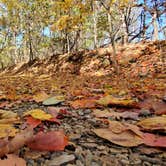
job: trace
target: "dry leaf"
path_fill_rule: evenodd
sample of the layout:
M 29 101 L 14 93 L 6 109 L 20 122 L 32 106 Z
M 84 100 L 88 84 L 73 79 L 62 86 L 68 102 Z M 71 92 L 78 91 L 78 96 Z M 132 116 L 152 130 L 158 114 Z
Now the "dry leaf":
M 95 109 L 94 111 L 93 109 L 93 113 L 96 117 L 101 118 L 107 118 L 112 117 L 118 119 L 123 118 L 128 119 L 132 119 L 137 120 L 138 118 L 139 113 L 126 111 L 121 113 L 121 112 L 110 111 L 108 110 L 103 110 L 103 111 Z
M 25 116 L 26 122 L 26 123 L 32 127 L 33 128 L 34 128 L 41 124 L 41 120 L 33 118 L 34 117 L 28 116 L 26 118 Z
M 70 102 L 70 106 L 75 109 L 88 108 L 95 108 L 96 106 L 96 100 L 94 99 L 80 99 Z
M 15 129 L 12 125 L 8 124 L 0 124 L 0 138 L 2 138 L 10 136 L 12 137 L 15 136 L 18 131 L 18 129 Z
M 111 142 L 122 146 L 128 147 L 132 147 L 137 146 L 143 143 L 143 138 L 142 140 L 143 134 L 139 129 L 137 126 L 125 123 L 121 123 L 117 121 L 110 121 L 109 124 L 109 128 L 95 129 L 94 130 L 95 133 L 100 137 L 106 139 Z
M 161 147 L 166 148 L 166 136 L 161 136 L 148 133 L 144 133 L 144 144 L 149 145 L 147 146 L 157 147 Z
M 50 151 L 55 151 L 64 150 L 65 146 L 68 145 L 68 138 L 62 133 L 64 132 L 58 131 L 51 131 L 46 133 L 42 132 L 37 133 L 37 134 L 32 141 L 31 141 L 27 143 L 28 147 L 30 147 L 30 148 L 35 150 Z
M 116 106 L 131 107 L 136 107 L 136 108 L 138 107 L 136 101 L 131 99 L 121 98 L 117 98 L 110 95 L 106 95 L 108 96 L 103 97 L 96 101 L 99 105 L 107 106 L 109 105 Z
M 0 166 L 26 166 L 26 161 L 24 159 L 17 156 L 13 154 L 8 154 L 7 157 L 8 158 L 0 159 Z
M 48 120 L 52 118 L 54 118 L 49 114 L 47 113 L 42 110 L 38 109 L 33 109 L 35 110 L 31 110 L 24 113 L 24 116 L 29 116 L 30 114 L 33 118 L 37 119 L 42 120 L 45 121 L 43 120 Z
M 42 102 L 48 98 L 49 97 L 46 93 L 42 91 L 43 92 L 39 92 L 33 96 L 33 100 L 38 103 L 41 102 Z
M 6 154 L 11 153 L 17 150 L 23 146 L 24 146 L 26 142 L 32 139 L 33 139 L 33 130 L 32 128 L 28 128 L 28 129 L 22 131 L 16 135 L 13 139 L 9 141 L 10 140 L 1 140 L 0 151 L 0 157 L 4 156 Z
M 137 125 L 141 127 L 143 130 L 147 130 L 151 131 L 158 130 L 166 131 L 166 116 L 160 116 L 156 117 L 153 117 L 144 119 L 138 122 Z

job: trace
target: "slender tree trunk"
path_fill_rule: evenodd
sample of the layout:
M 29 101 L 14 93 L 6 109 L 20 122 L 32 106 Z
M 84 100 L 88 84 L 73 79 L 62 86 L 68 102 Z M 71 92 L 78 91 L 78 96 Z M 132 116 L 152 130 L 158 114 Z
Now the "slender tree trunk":
M 34 56 L 33 52 L 32 43 L 31 32 L 29 28 L 28 32 L 29 42 L 29 62 L 32 62 L 34 60 Z
M 115 35 L 112 33 L 114 33 L 113 30 L 113 25 L 110 13 L 108 13 L 108 18 L 109 26 L 109 30 L 111 42 L 111 44 L 113 52 L 113 63 L 115 71 L 119 76 L 119 68 L 118 63 L 116 57 L 117 55 L 116 50 L 115 39 Z
M 122 39 L 122 44 L 124 44 L 128 43 L 128 38 L 127 25 L 126 24 L 124 11 L 121 12 L 122 20 L 122 36 L 123 34 Z
M 94 48 L 97 48 L 98 47 L 97 34 L 97 3 L 98 2 L 94 1 L 93 8 L 93 13 L 94 11 L 93 18 L 93 24 L 94 38 Z
M 67 44 L 67 51 L 69 55 L 70 52 L 70 41 L 68 33 L 66 36 Z
M 153 39 L 155 40 L 159 40 L 158 28 L 157 19 L 157 13 L 156 10 L 152 16 L 153 23 L 154 31 Z

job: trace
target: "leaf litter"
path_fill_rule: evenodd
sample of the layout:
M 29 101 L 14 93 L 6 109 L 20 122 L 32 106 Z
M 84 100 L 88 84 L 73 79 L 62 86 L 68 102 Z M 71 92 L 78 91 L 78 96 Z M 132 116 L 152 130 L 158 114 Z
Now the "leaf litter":
M 45 164 L 47 160 L 54 162 L 54 158 L 63 159 L 65 162 L 69 158 L 73 164 L 80 164 L 90 163 L 90 165 L 102 162 L 107 158 L 113 160 L 118 165 L 122 165 L 121 161 L 127 164 L 134 164 L 131 162 L 139 162 L 139 164 L 163 164 L 165 159 L 163 150 L 165 143 L 165 115 L 164 86 L 164 80 L 155 73 L 157 80 L 150 77 L 134 78 L 128 78 L 127 75 L 135 75 L 146 71 L 140 70 L 136 63 L 137 68 L 131 68 L 125 69 L 125 74 L 119 79 L 113 76 L 111 77 L 87 77 L 79 76 L 77 77 L 70 75 L 66 78 L 63 78 L 46 75 L 41 76 L 24 74 L 12 77 L 7 75 L 1 77 L 0 107 L 5 111 L 0 112 L 0 122 L 3 126 L 8 125 L 18 131 L 9 136 L 9 129 L 6 128 L 0 132 L 3 136 L 0 140 L 0 156 L 8 155 L 17 151 L 19 152 L 19 156 L 25 159 L 27 164 L 34 162 L 33 164 Z M 153 158 L 148 156 L 148 154 L 143 155 L 139 151 L 139 147 L 153 148 L 146 153 L 157 152 L 153 149 L 159 149 L 160 153 L 155 155 Z M 34 159 L 26 159 L 25 155 L 27 151 L 34 152 L 35 147 L 37 151 L 44 150 L 43 155 L 39 155 Z M 138 153 L 137 160 L 133 161 L 130 159 L 130 155 Z M 36 108 L 39 111 L 28 113 L 24 113 L 28 110 L 35 110 Z M 142 109 L 147 110 L 148 114 L 140 114 Z M 47 107 L 50 105 L 55 107 L 51 112 Z M 62 123 L 50 123 L 51 120 L 56 122 L 57 118 Z M 63 110 L 59 107 L 68 107 Z M 7 111 L 17 112 L 13 114 Z M 146 67 L 147 63 L 144 63 L 144 68 Z M 21 129 L 30 127 L 32 129 Z M 142 63 L 143 59 L 137 62 Z M 111 88 L 106 90 L 106 86 Z M 127 81 L 124 81 L 124 76 Z M 122 109 L 126 110 L 121 112 Z M 22 125 L 26 122 L 26 125 Z M 72 144 L 68 143 L 72 141 Z M 45 149 L 47 152 L 45 155 Z

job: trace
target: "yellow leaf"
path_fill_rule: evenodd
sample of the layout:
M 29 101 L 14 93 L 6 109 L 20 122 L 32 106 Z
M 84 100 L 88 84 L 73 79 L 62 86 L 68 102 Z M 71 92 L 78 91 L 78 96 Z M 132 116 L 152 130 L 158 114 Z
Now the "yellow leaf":
M 41 102 L 45 100 L 49 97 L 45 92 L 40 92 L 36 94 L 33 96 L 34 101 L 38 102 L 36 103 Z
M 0 124 L 0 138 L 8 137 L 9 136 L 14 137 L 18 131 L 18 129 L 16 129 L 13 127 L 11 126 L 13 125 L 5 124 Z
M 0 124 L 18 123 L 20 119 L 19 118 L 17 114 L 18 113 L 11 112 L 13 111 L 0 110 Z
M 137 125 L 141 127 L 145 130 L 149 130 L 151 131 L 158 130 L 162 130 L 166 131 L 166 116 L 159 116 L 157 117 L 153 117 L 144 119 L 138 122 Z
M 0 119 L 4 119 L 15 118 L 17 117 L 17 113 L 11 112 L 13 111 L 0 110 Z
M 47 113 L 42 110 L 38 109 L 33 109 L 35 110 L 26 111 L 28 112 L 24 113 L 24 117 L 25 116 L 31 115 L 33 118 L 41 120 L 48 120 L 52 118 L 54 118 L 49 114 Z
M 121 106 L 130 107 L 137 107 L 136 103 L 135 101 L 131 99 L 121 98 L 114 97 L 110 95 L 108 95 L 106 96 L 101 98 L 96 102 L 99 104 L 104 106 L 111 105 Z

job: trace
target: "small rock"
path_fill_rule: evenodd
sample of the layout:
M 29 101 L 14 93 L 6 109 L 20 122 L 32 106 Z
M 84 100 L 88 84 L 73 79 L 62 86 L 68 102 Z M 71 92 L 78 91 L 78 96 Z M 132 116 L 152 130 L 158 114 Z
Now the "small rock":
M 149 164 L 151 163 L 144 161 L 146 162 L 143 162 L 142 166 L 152 166 L 152 164 Z
M 163 101 L 166 102 L 166 94 L 163 98 Z
M 78 115 L 83 116 L 84 114 L 83 110 L 80 110 L 78 113 Z
M 34 166 L 35 164 L 34 160 L 28 159 L 27 164 L 27 166 Z M 37 164 L 36 163 L 36 165 L 37 165 Z
M 147 116 L 151 114 L 150 110 L 145 109 L 141 109 L 140 114 L 142 116 Z
M 80 160 L 76 160 L 76 166 L 84 166 L 84 165 Z
M 70 134 L 69 139 L 72 141 L 77 140 L 81 138 L 81 135 L 79 134 L 72 133 L 74 134 Z
M 142 162 L 140 159 L 136 159 L 133 161 L 134 165 L 141 165 L 141 161 Z
M 127 160 L 123 159 L 119 161 L 121 162 L 121 163 L 125 165 L 129 165 L 131 163 Z
M 104 146 L 97 146 L 97 149 L 101 150 L 105 150 L 107 148 Z
M 73 154 L 69 155 L 66 154 L 62 155 L 58 157 L 56 157 L 47 163 L 48 165 L 49 166 L 58 166 L 62 164 L 67 164 L 65 163 L 71 162 L 75 160 L 75 156 Z
M 92 111 L 89 109 L 85 109 L 87 110 L 84 110 L 85 115 L 86 114 L 90 114 Z

